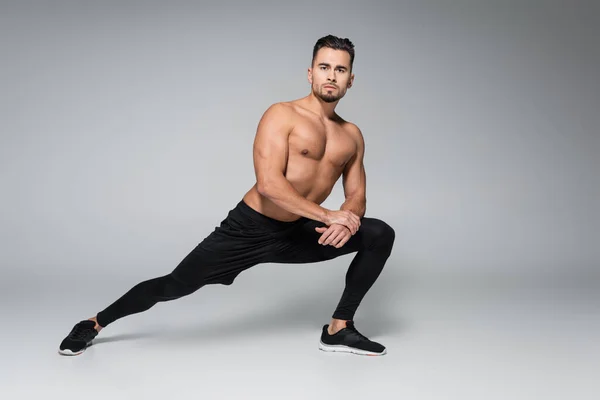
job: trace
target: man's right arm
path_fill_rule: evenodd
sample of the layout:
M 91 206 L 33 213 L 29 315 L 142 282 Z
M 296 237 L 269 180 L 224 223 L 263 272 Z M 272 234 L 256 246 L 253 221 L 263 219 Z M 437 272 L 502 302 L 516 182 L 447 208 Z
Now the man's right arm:
M 254 165 L 257 181 L 257 187 L 260 194 L 268 198 L 280 207 L 291 213 L 328 224 L 328 210 L 300 195 L 284 176 L 289 154 L 289 145 L 288 138 L 293 128 L 291 112 L 284 104 L 273 104 L 263 115 L 258 125 L 253 151 Z

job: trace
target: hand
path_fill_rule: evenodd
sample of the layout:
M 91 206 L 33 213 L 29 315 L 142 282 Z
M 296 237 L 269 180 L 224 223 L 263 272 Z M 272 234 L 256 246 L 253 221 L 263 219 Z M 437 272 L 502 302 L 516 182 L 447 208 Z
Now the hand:
M 342 210 L 330 210 L 327 214 L 325 224 L 329 226 L 334 224 L 338 224 L 346 226 L 350 231 L 353 236 L 358 230 L 360 226 L 360 219 L 357 215 L 350 211 Z
M 352 236 L 350 230 L 346 226 L 338 224 L 334 224 L 328 227 L 316 227 L 315 230 L 320 233 L 323 233 L 319 239 L 318 243 L 324 245 L 331 245 L 337 248 L 341 248 Z

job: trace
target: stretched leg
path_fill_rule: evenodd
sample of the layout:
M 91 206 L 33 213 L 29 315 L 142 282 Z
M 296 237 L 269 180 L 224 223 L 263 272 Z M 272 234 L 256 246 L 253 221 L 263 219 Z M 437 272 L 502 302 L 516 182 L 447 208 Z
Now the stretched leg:
M 99 325 L 98 330 L 125 316 L 145 311 L 149 309 L 159 302 L 174 300 L 193 293 L 203 285 L 201 282 L 189 283 L 182 282 L 174 278 L 172 273 L 164 276 L 151 279 L 138 283 L 116 301 L 100 312 L 92 319 Z
M 229 213 L 228 218 L 222 221 L 220 225 L 191 252 L 179 264 L 170 274 L 139 283 L 97 315 L 98 324 L 103 327 L 125 316 L 146 311 L 157 303 L 177 299 L 190 294 L 207 284 L 219 284 L 230 285 L 239 273 L 263 261 L 270 245 L 274 242 L 269 231 L 264 229 L 248 218 L 236 208 Z
M 177 299 L 190 294 L 207 284 L 219 284 L 230 285 L 238 274 L 247 269 L 264 261 L 276 241 L 273 237 L 270 228 L 256 222 L 257 215 L 253 214 L 247 205 L 240 203 L 228 215 L 215 230 L 191 251 L 172 272 L 166 275 L 141 282 L 134 286 L 122 296 L 92 318 L 78 323 L 60 345 L 59 354 L 73 355 L 82 353 L 101 329 L 123 317 L 148 310 L 157 303 Z
M 172 300 L 191 294 L 203 285 L 201 281 L 186 283 L 176 279 L 172 273 L 164 276 L 151 279 L 138 283 L 117 300 L 93 317 L 76 324 L 59 346 L 59 353 L 63 355 L 76 355 L 81 354 L 103 328 L 115 321 L 126 316 L 148 310 L 158 302 Z

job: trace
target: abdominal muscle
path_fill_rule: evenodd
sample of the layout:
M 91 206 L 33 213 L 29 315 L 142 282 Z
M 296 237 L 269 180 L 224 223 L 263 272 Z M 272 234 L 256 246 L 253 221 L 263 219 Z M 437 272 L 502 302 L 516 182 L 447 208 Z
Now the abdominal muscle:
M 301 196 L 317 204 L 324 202 L 331 192 L 337 180 L 341 175 L 341 171 L 336 171 L 331 165 L 327 168 L 323 168 L 322 161 L 318 162 L 313 160 L 304 160 L 303 165 L 294 164 L 298 168 L 292 168 L 289 164 L 286 173 L 286 178 Z M 294 221 L 300 218 L 300 216 L 289 212 L 280 207 L 268 198 L 260 194 L 256 183 L 243 197 L 244 202 L 258 212 L 271 218 L 283 221 Z M 305 164 L 317 164 L 311 166 Z

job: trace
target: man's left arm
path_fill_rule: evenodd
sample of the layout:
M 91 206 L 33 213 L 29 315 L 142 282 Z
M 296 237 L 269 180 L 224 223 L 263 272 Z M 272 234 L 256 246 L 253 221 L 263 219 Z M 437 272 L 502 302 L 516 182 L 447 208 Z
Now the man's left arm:
M 353 126 L 357 144 L 357 149 L 355 153 L 345 166 L 343 173 L 343 185 L 345 200 L 339 209 L 353 212 L 360 218 L 364 217 L 366 210 L 366 177 L 363 160 L 364 160 L 364 140 L 360 131 L 357 127 Z M 352 236 L 348 228 L 341 225 L 334 224 L 329 227 L 316 227 L 315 230 L 322 234 L 318 242 L 323 245 L 331 245 L 337 248 L 341 248 Z
M 340 209 L 350 211 L 354 213 L 361 218 L 365 215 L 366 209 L 366 175 L 364 165 L 364 156 L 365 148 L 364 139 L 361 132 L 358 127 L 353 126 L 357 144 L 357 151 L 347 164 L 343 172 L 343 185 L 345 200 Z

